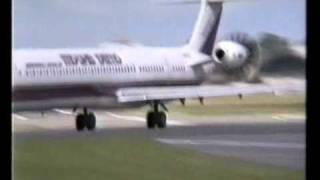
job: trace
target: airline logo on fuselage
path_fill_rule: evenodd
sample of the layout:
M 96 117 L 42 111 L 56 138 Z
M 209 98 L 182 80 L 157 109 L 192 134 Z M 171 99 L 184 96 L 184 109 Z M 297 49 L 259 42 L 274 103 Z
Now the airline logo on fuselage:
M 111 54 L 99 53 L 97 54 L 92 55 L 88 54 L 60 54 L 60 57 L 66 66 L 70 66 L 85 65 L 83 66 L 90 65 L 97 65 L 95 64 L 104 65 L 114 65 L 114 64 L 118 65 L 122 64 L 122 60 L 118 55 L 114 54 Z

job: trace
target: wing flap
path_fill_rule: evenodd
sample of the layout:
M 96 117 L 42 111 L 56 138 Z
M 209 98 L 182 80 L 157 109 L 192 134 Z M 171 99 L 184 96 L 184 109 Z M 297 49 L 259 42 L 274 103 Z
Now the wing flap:
M 280 94 L 293 93 L 305 93 L 305 85 L 301 83 L 299 84 L 270 85 L 266 84 L 248 84 L 242 83 L 244 84 L 220 85 L 192 86 L 181 86 L 159 87 L 149 87 L 145 88 L 141 87 L 123 88 L 119 89 L 116 93 L 119 102 L 125 103 L 126 102 L 151 101 L 152 100 L 166 100 L 187 99 L 204 98 L 230 96 L 241 96 L 257 94 L 271 93 L 276 95 Z

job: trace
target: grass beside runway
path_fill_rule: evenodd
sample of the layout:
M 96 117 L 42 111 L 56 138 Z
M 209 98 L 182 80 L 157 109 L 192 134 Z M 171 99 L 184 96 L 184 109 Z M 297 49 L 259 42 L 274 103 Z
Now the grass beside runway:
M 161 144 L 149 139 L 128 138 L 104 139 L 94 139 L 89 137 L 85 139 L 64 139 L 32 140 L 15 143 L 13 160 L 14 166 L 13 174 L 15 180 L 44 180 L 57 179 L 62 180 L 115 179 L 132 180 L 136 179 L 143 180 L 157 179 L 161 180 L 168 179 L 217 179 L 221 180 L 228 179 L 246 180 L 250 179 L 261 180 L 277 179 L 285 180 L 304 179 L 304 172 L 258 165 L 230 159 L 201 154 L 195 151 L 177 148 Z
M 192 100 L 186 101 L 186 106 L 182 106 L 181 104 L 177 102 L 169 103 L 167 106 L 170 112 L 170 117 L 184 117 L 185 115 L 198 117 L 201 116 L 214 116 L 237 115 L 259 115 L 282 114 L 296 114 L 305 115 L 305 95 L 285 95 L 281 96 L 265 95 L 254 95 L 245 97 L 241 100 L 236 97 L 224 97 L 209 99 L 204 99 L 204 105 L 200 105 L 199 100 Z M 119 113 L 134 115 L 138 115 L 144 117 L 146 112 L 151 108 L 149 107 L 144 107 L 139 109 L 125 110 L 125 112 L 119 111 Z

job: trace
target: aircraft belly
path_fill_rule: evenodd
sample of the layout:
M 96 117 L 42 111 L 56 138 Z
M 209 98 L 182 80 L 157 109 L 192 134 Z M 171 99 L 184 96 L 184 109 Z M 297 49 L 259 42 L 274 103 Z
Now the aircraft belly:
M 49 110 L 55 108 L 72 108 L 76 107 L 80 108 L 84 107 L 91 108 L 109 108 L 107 109 L 116 108 L 120 108 L 126 105 L 118 103 L 115 97 L 95 97 L 91 96 L 93 97 L 76 97 L 60 98 L 41 100 L 17 101 L 19 102 L 13 102 L 14 110 L 14 111 L 18 111 L 39 110 Z
M 128 104 L 118 103 L 116 95 L 116 91 L 120 88 L 131 87 L 145 87 L 157 85 L 165 86 L 180 85 L 189 85 L 198 84 L 198 81 L 141 81 L 137 82 L 129 83 L 105 84 L 70 84 L 66 85 L 58 84 L 47 86 L 20 87 L 16 87 L 13 92 L 13 111 L 30 110 L 37 110 L 55 108 L 71 108 L 75 107 L 110 108 L 132 107 L 140 106 L 146 104 L 143 102 L 137 102 Z

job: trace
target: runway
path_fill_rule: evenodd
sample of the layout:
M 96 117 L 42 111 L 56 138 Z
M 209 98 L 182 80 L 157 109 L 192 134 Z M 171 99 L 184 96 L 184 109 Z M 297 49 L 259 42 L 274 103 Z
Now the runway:
M 74 126 L 74 114 L 69 110 L 55 109 L 42 115 L 38 113 L 33 112 L 14 114 L 13 117 L 14 132 L 13 137 L 14 142 L 27 141 L 34 138 L 40 139 L 55 138 L 104 138 L 106 139 L 114 137 L 136 137 L 151 138 L 165 145 L 175 147 L 192 149 L 203 153 L 239 159 L 240 160 L 253 162 L 258 164 L 274 166 L 300 170 L 304 170 L 305 162 L 305 117 L 290 115 L 251 116 L 246 115 L 203 118 L 197 121 L 193 121 L 181 119 L 169 119 L 167 129 L 146 130 L 144 117 L 108 111 L 95 111 L 97 118 L 97 129 L 93 132 L 76 132 Z

